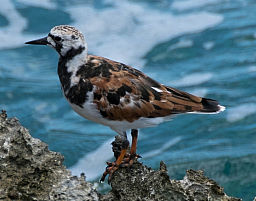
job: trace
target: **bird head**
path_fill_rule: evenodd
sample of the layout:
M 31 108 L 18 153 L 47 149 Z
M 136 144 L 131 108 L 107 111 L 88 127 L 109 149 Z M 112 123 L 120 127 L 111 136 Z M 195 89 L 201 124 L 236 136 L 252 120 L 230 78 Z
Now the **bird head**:
M 60 25 L 53 27 L 50 31 L 50 32 L 47 37 L 27 42 L 24 44 L 42 45 L 46 45 L 50 46 L 56 50 L 59 54 L 61 56 L 66 56 L 68 52 L 75 51 L 80 50 L 78 49 L 87 50 L 86 43 L 83 34 L 78 30 L 75 27 L 67 25 Z

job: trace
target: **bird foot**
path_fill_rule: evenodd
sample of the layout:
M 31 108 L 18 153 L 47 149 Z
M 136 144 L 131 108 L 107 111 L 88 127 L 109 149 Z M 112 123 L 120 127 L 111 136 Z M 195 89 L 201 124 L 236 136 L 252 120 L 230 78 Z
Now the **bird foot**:
M 136 154 L 127 154 L 123 160 L 123 161 L 120 165 L 120 167 L 131 167 L 135 161 L 137 161 L 138 158 L 142 158 L 141 156 L 135 153 Z
M 100 182 L 104 182 L 106 176 L 109 175 L 108 179 L 108 183 L 110 183 L 112 178 L 113 173 L 120 167 L 131 167 L 135 161 L 137 161 L 138 158 L 141 158 L 141 156 L 137 154 L 126 154 L 124 158 L 120 164 L 118 165 L 115 160 L 115 162 L 107 162 L 106 161 L 107 165 L 106 169 L 102 176 L 100 180 Z

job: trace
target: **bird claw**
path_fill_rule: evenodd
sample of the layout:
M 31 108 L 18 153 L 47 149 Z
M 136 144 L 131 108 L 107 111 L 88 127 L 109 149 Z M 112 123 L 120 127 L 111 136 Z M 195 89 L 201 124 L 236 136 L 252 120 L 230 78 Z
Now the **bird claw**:
M 105 179 L 106 176 L 109 175 L 108 179 L 108 183 L 109 185 L 112 178 L 113 173 L 117 170 L 119 166 L 117 166 L 115 162 L 110 163 L 110 162 L 107 163 L 109 163 L 111 164 L 107 166 L 105 171 L 102 176 L 100 180 L 100 183 L 103 183 Z
M 106 167 L 113 166 L 115 165 L 115 162 L 111 162 L 107 161 L 106 163 L 108 166 Z
M 108 166 L 107 166 L 105 171 L 102 176 L 100 180 L 101 183 L 104 182 L 105 179 L 107 175 L 109 175 L 108 180 L 108 184 L 110 184 L 112 177 L 113 173 L 120 167 L 131 167 L 135 161 L 139 158 L 141 158 L 141 156 L 137 154 L 126 154 L 125 157 L 120 165 L 117 165 L 116 162 L 106 162 Z
M 134 154 L 136 159 L 141 158 L 143 157 L 137 154 Z

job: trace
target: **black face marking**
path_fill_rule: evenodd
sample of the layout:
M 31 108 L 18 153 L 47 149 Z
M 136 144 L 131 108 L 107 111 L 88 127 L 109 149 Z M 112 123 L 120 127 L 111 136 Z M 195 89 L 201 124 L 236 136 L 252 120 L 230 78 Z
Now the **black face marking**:
M 87 92 L 92 91 L 93 87 L 93 85 L 89 82 L 91 81 L 83 81 L 81 78 L 80 81 L 77 85 L 73 86 L 69 89 L 68 94 L 66 96 L 70 102 L 79 106 L 82 108 L 83 108 L 83 104 L 84 104 L 88 97 Z
M 120 102 L 120 98 L 119 94 L 111 92 L 110 91 L 107 95 L 107 99 L 111 105 L 112 104 L 118 105 Z
M 67 70 L 66 63 L 75 56 L 81 53 L 85 48 L 81 46 L 77 49 L 73 49 L 75 48 L 70 49 L 66 54 L 67 55 L 63 57 L 63 56 L 60 57 L 58 65 L 58 73 L 60 81 L 64 90 L 65 91 L 69 89 L 70 87 L 70 78 L 72 74 L 71 72 L 67 72 Z
M 55 48 L 57 52 L 61 55 L 62 44 L 57 42 L 55 44 Z
M 53 41 L 54 39 L 55 43 L 55 47 L 56 51 L 60 54 L 61 52 L 62 46 L 61 42 L 60 44 L 61 38 L 59 36 L 55 36 L 50 33 L 47 35 L 52 38 Z
M 47 35 L 50 36 L 54 41 L 55 36 L 50 33 Z
M 70 37 L 74 40 L 77 40 L 79 38 L 77 37 L 74 35 L 73 35 Z
M 85 49 L 85 47 L 84 46 L 80 46 L 76 49 L 72 48 L 68 51 L 67 52 L 64 56 L 61 57 L 63 57 L 67 60 L 70 60 L 77 55 L 81 54 Z
M 67 91 L 70 87 L 70 78 L 72 74 L 71 72 L 67 72 L 67 67 L 66 69 L 65 62 L 63 65 L 61 61 L 59 61 L 58 68 L 58 73 L 60 81 L 62 85 L 63 91 Z
M 60 42 L 62 40 L 61 37 L 52 35 L 50 32 L 48 35 L 49 36 L 56 42 Z
M 53 39 L 58 42 L 61 41 L 61 37 L 57 36 Z
M 66 95 L 70 102 L 74 104 L 79 105 L 81 108 L 82 106 L 87 99 L 88 98 L 87 93 L 88 91 L 92 91 L 93 87 L 91 83 L 87 80 L 83 79 L 80 79 L 79 83 L 76 85 L 70 88 L 71 83 L 70 82 L 70 78 L 72 74 L 72 72 L 68 72 L 67 69 L 66 63 L 70 60 L 75 56 L 81 53 L 86 48 L 81 46 L 77 49 L 71 48 L 66 54 L 65 56 L 61 56 L 59 60 L 58 67 L 58 73 L 61 84 L 64 92 L 69 91 Z

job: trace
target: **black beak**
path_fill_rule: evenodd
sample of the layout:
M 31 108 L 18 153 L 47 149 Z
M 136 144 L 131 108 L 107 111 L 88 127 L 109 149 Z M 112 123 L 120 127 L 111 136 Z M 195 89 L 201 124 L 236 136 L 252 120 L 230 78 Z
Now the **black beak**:
M 42 45 L 46 45 L 50 43 L 47 41 L 47 37 L 45 37 L 43 38 L 31 41 L 26 42 L 25 44 Z

